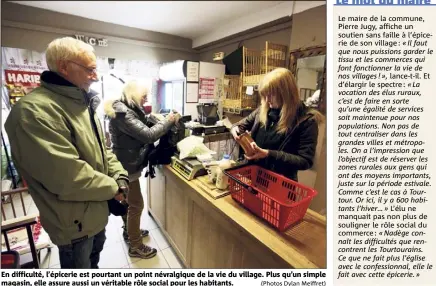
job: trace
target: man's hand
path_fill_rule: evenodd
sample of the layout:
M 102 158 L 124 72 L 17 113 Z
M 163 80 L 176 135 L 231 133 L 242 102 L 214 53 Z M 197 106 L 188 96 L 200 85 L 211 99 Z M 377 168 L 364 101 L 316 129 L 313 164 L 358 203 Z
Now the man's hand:
M 270 150 L 259 148 L 255 142 L 252 142 L 251 145 L 254 151 L 253 155 L 250 156 L 244 155 L 248 160 L 255 160 L 262 159 L 268 156 Z
M 119 187 L 117 194 L 113 197 L 117 200 L 120 201 L 125 200 L 129 191 L 129 187 L 128 182 L 126 179 L 118 179 L 116 181 Z
M 123 201 L 125 199 L 125 195 L 122 193 L 117 193 L 114 197 L 115 200 L 119 201 Z

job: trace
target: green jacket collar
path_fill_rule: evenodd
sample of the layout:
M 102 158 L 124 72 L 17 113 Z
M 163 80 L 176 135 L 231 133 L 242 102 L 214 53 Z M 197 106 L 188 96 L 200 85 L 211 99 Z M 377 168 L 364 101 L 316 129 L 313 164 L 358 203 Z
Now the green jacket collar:
M 44 71 L 41 76 L 41 86 L 42 86 L 52 91 L 57 94 L 77 100 L 85 101 L 84 95 L 86 94 L 84 90 L 82 90 L 62 77 L 56 73 L 51 71 Z
M 88 93 L 73 84 L 56 73 L 51 71 L 44 71 L 41 76 L 41 86 L 42 86 L 57 94 L 76 100 L 83 102 L 87 105 L 91 105 L 95 111 L 100 102 L 96 92 L 92 91 Z

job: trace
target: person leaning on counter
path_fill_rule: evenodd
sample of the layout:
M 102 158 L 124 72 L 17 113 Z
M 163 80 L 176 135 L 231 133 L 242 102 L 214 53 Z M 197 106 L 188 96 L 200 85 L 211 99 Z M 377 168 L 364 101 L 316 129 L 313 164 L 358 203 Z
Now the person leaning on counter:
M 285 176 L 293 180 L 298 181 L 297 171 L 311 168 L 313 164 L 318 135 L 318 123 L 323 120 L 323 116 L 317 111 L 308 107 L 300 100 L 299 93 L 295 78 L 289 70 L 284 68 L 278 68 L 265 75 L 259 86 L 259 92 L 261 99 L 261 105 L 247 117 L 233 125 L 231 132 L 236 141 L 241 142 L 241 134 L 249 131 L 254 141 L 250 144 L 250 149 L 245 156 L 248 160 L 256 160 L 256 164 L 267 169 Z
M 147 165 L 148 161 L 148 156 L 154 143 L 167 133 L 173 125 L 177 123 L 181 114 L 169 114 L 166 120 L 160 121 L 151 127 L 147 126 L 147 116 L 144 105 L 147 101 L 148 93 L 148 87 L 142 83 L 135 81 L 130 81 L 124 86 L 123 90 L 118 99 L 106 101 L 104 108 L 106 115 L 110 118 L 109 125 L 109 130 L 111 138 L 113 151 L 123 166 L 128 171 L 129 177 L 129 192 L 127 195 L 128 211 L 123 233 L 124 239 L 130 244 L 128 253 L 130 257 L 138 257 L 144 259 L 148 259 L 156 256 L 157 250 L 142 243 L 142 237 L 148 235 L 148 230 L 140 230 L 140 221 L 142 212 L 144 208 L 144 202 L 140 186 L 139 179 L 143 170 Z

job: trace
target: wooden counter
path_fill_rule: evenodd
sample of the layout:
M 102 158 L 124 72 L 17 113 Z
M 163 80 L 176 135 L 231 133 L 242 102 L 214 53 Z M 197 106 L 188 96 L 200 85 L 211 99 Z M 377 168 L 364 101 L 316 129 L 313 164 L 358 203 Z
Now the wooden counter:
M 199 187 L 195 180 L 187 181 L 169 166 L 160 166 L 156 168 L 156 177 L 148 180 L 148 210 L 162 229 L 164 234 L 186 268 L 326 268 L 326 218 L 310 210 L 306 214 L 303 221 L 292 227 L 284 233 L 280 233 L 245 209 L 229 196 L 215 200 Z

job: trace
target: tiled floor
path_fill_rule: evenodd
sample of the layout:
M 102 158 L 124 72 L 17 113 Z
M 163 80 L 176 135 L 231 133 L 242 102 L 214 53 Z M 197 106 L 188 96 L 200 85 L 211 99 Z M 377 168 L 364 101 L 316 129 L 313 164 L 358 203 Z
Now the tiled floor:
M 122 235 L 122 221 L 121 217 L 116 217 L 112 215 L 109 218 L 109 222 L 106 228 L 106 240 L 104 248 L 101 254 L 99 268 L 183 268 L 182 264 L 177 257 L 174 251 L 153 219 L 148 214 L 146 208 L 142 214 L 141 227 L 149 230 L 151 234 L 143 239 L 144 243 L 157 249 L 158 253 L 153 259 L 147 259 L 131 258 L 128 254 L 128 246 L 124 241 Z M 60 268 L 58 249 L 55 245 L 50 251 L 46 250 L 42 250 L 40 263 L 42 268 Z M 25 206 L 29 214 L 38 212 L 38 211 L 29 194 L 24 196 Z M 146 207 L 146 189 L 145 178 L 141 177 L 140 181 Z M 22 210 L 21 203 L 18 197 L 14 199 L 17 214 L 22 214 Z M 6 204 L 5 210 L 7 218 L 11 217 L 12 211 L 10 204 Z

